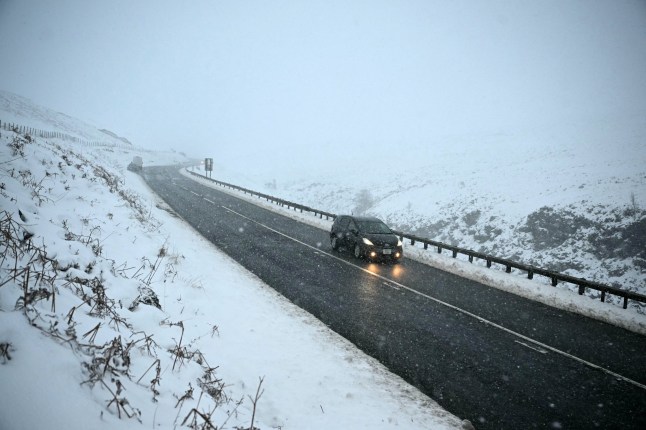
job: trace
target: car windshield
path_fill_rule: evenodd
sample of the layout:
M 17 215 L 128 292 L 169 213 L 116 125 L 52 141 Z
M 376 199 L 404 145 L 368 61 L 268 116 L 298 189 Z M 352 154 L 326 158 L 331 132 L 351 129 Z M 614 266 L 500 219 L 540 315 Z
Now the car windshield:
M 390 229 L 382 222 L 378 221 L 357 221 L 360 230 L 365 233 L 372 234 L 388 234 L 392 233 Z

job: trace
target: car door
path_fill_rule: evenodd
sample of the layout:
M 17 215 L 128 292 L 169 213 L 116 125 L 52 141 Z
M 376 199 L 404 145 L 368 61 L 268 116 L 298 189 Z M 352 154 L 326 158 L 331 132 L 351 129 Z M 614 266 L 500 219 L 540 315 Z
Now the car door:
M 336 234 L 338 244 L 344 246 L 347 244 L 347 235 L 349 219 L 348 217 L 340 217 L 337 222 L 333 229 L 333 234 Z
M 353 219 L 349 219 L 349 222 L 345 231 L 345 241 L 347 246 L 352 249 L 357 242 L 358 238 L 358 227 L 356 223 Z

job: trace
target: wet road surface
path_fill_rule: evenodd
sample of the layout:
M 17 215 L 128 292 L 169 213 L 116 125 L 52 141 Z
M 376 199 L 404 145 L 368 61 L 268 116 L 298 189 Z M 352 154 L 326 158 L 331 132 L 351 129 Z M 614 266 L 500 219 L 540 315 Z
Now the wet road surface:
M 145 169 L 144 176 L 150 187 L 175 211 L 211 242 L 292 302 L 310 313 L 457 416 L 470 420 L 477 429 L 515 429 L 544 428 L 581 429 L 601 428 L 646 429 L 646 338 L 623 329 L 522 298 L 433 268 L 407 259 L 396 265 L 373 264 L 356 260 L 347 252 L 332 252 L 328 233 L 195 182 L 179 174 L 177 167 L 151 167 Z

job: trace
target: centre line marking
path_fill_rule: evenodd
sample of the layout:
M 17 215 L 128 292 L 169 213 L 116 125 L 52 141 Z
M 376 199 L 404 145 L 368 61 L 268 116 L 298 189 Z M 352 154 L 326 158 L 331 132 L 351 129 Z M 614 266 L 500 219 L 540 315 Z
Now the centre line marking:
M 605 368 L 548 345 L 505 327 L 465 310 L 407 286 L 358 266 L 309 244 L 303 242 L 235 211 L 225 206 L 220 206 L 224 209 L 236 215 L 262 227 L 277 234 L 311 249 L 322 253 L 347 265 L 351 266 L 368 274 L 398 286 L 410 292 L 435 302 L 446 307 L 475 319 L 490 326 L 498 329 L 541 348 L 551 351 L 578 362 L 593 369 L 599 370 L 618 379 L 631 384 L 639 388 L 646 390 L 646 385 L 638 382 Z

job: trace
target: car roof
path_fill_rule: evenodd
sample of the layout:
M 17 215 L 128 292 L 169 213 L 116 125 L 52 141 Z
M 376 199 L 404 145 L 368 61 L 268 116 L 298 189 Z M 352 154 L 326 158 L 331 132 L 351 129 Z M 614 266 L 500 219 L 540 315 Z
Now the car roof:
M 356 221 L 371 221 L 384 222 L 379 219 L 375 217 L 365 216 L 344 215 L 343 215 L 339 215 L 338 217 L 347 217 L 352 219 Z

